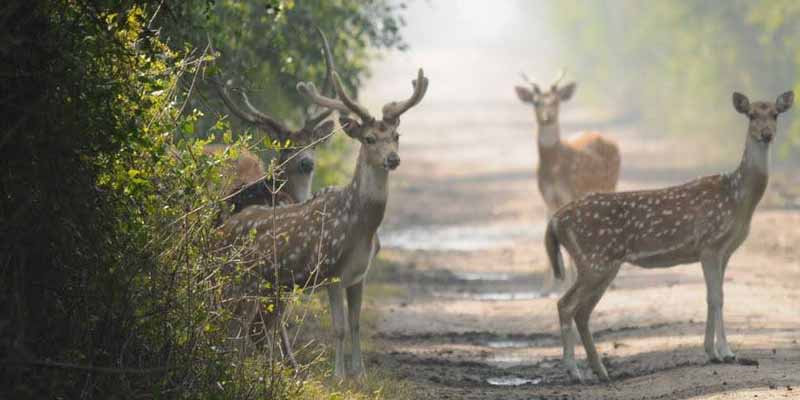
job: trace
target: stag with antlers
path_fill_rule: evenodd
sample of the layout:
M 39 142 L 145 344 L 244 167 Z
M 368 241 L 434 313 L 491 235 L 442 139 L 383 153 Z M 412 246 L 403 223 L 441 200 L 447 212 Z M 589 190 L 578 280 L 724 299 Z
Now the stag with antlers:
M 731 256 L 747 237 L 753 213 L 767 187 L 769 146 L 775 135 L 778 115 L 788 110 L 793 102 L 793 92 L 785 92 L 774 102 L 750 102 L 743 94 L 733 93 L 733 107 L 749 119 L 744 155 L 738 168 L 729 173 L 704 177 L 679 186 L 656 190 L 592 194 L 567 205 L 555 213 L 547 227 L 545 245 L 555 276 L 563 277 L 563 268 L 560 247 L 564 247 L 575 262 L 578 274 L 576 282 L 557 303 L 563 346 L 563 363 L 572 377 L 582 379 L 574 358 L 574 337 L 571 333 L 572 321 L 576 324 L 592 370 L 601 380 L 608 381 L 609 376 L 597 352 L 588 324 L 591 313 L 624 262 L 647 268 L 661 268 L 696 262 L 701 262 L 707 290 L 707 316 L 704 346 L 707 355 L 711 361 L 731 362 L 736 358 L 726 339 L 722 310 L 724 274 Z
M 278 150 L 276 162 L 280 167 L 277 177 L 268 177 L 263 172 L 263 166 L 258 167 L 245 152 L 237 161 L 237 178 L 244 178 L 243 174 L 256 179 L 237 179 L 242 185 L 233 188 L 237 193 L 234 203 L 234 213 L 249 205 L 300 202 L 304 201 L 310 197 L 315 163 L 315 144 L 333 131 L 333 121 L 325 121 L 331 114 L 333 110 L 324 110 L 307 118 L 302 128 L 294 131 L 277 119 L 255 108 L 244 91 L 240 91 L 244 108 L 240 107 L 231 97 L 229 88 L 217 79 L 212 83 L 223 101 L 232 113 L 244 121 L 257 127 L 263 131 L 273 140 L 284 144 L 288 141 L 291 145 Z M 217 152 L 225 149 L 219 145 L 208 145 L 207 151 Z M 259 172 L 263 173 L 257 177 L 253 175 Z M 276 178 L 281 182 L 274 182 Z
M 359 323 L 364 281 L 376 249 L 376 232 L 382 221 L 388 199 L 388 173 L 398 167 L 401 161 L 398 153 L 400 116 L 421 101 L 428 87 L 428 80 L 421 69 L 413 83 L 413 95 L 405 101 L 391 102 L 384 106 L 381 119 L 374 118 L 367 109 L 350 97 L 336 72 L 333 73 L 333 83 L 340 100 L 324 96 L 318 92 L 313 83 L 298 83 L 297 88 L 300 93 L 319 106 L 341 112 L 340 122 L 346 134 L 361 143 L 355 173 L 349 185 L 322 190 L 305 203 L 272 209 L 259 206 L 250 207 L 225 222 L 223 232 L 229 241 L 247 242 L 254 233 L 254 240 L 248 245 L 254 250 L 250 259 L 257 272 L 249 289 L 258 294 L 261 281 L 277 276 L 281 285 L 304 285 L 315 280 L 326 281 L 336 341 L 335 364 L 335 375 L 343 378 L 346 374 L 344 353 L 346 328 L 344 296 L 348 305 L 347 318 L 349 322 L 352 344 L 351 370 L 357 375 L 365 374 L 360 347 Z M 331 53 L 327 40 L 323 39 L 324 50 L 328 58 Z M 355 114 L 359 119 L 346 117 L 350 113 Z
M 277 206 L 303 202 L 310 198 L 315 164 L 315 146 L 324 138 L 333 132 L 333 121 L 325 121 L 334 110 L 324 109 L 315 115 L 309 113 L 302 128 L 293 131 L 284 123 L 253 106 L 244 90 L 239 90 L 244 108 L 236 103 L 231 96 L 229 87 L 214 77 L 211 82 L 224 103 L 232 113 L 247 123 L 252 124 L 266 133 L 271 140 L 280 142 L 282 146 L 289 142 L 289 147 L 282 147 L 277 151 L 275 176 L 268 176 L 260 157 L 247 150 L 242 150 L 237 158 L 224 169 L 223 185 L 226 200 L 234 215 L 250 205 Z M 281 322 L 279 326 L 285 354 L 293 366 L 297 366 L 285 326 Z M 204 151 L 208 154 L 217 154 L 227 150 L 227 146 L 215 144 L 205 146 Z M 326 72 L 325 88 L 329 86 L 333 69 L 332 58 L 326 58 Z M 249 325 L 245 333 L 240 329 L 234 333 L 234 337 L 243 337 L 249 340 Z

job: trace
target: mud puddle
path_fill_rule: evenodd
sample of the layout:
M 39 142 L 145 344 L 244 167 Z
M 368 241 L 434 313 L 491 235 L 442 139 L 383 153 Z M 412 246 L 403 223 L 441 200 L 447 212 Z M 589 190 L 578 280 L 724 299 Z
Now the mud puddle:
M 543 382 L 542 378 L 525 378 L 514 376 L 505 376 L 501 377 L 493 377 L 487 379 L 487 383 L 493 386 L 514 386 L 533 385 L 537 385 Z
M 544 236 L 545 223 L 535 224 L 527 224 L 488 226 L 472 225 L 452 226 L 419 226 L 381 232 L 381 239 L 383 244 L 388 247 L 406 250 L 451 251 L 476 251 L 507 247 L 512 247 L 519 242 L 539 240 Z
M 554 293 L 548 293 L 537 291 L 524 291 L 520 292 L 487 292 L 483 293 L 457 292 L 433 292 L 434 297 L 449 299 L 462 299 L 482 301 L 514 301 L 531 300 L 543 298 L 553 295 L 554 296 L 558 295 Z

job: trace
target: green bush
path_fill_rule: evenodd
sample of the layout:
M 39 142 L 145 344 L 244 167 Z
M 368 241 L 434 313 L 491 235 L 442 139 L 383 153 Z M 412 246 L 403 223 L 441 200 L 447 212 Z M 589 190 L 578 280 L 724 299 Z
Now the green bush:
M 230 283 L 237 281 L 238 250 L 221 245 L 215 224 L 224 202 L 218 189 L 224 165 L 246 146 L 263 142 L 246 132 L 234 131 L 214 113 L 202 111 L 204 66 L 212 60 L 206 51 L 164 39 L 166 29 L 159 35 L 158 24 L 170 23 L 190 30 L 195 19 L 183 17 L 183 7 L 211 2 L 49 0 L 29 3 L 11 2 L 0 5 L 0 20 L 10 22 L 0 38 L 0 88 L 6 129 L 0 135 L 0 316 L 0 398 L 292 398 L 313 392 L 328 393 L 317 374 L 298 376 L 271 357 L 241 353 L 226 344 L 227 327 L 237 316 L 231 309 Z M 203 146 L 212 141 L 230 143 L 230 151 L 216 156 L 204 155 Z M 301 9 L 291 1 L 278 1 L 277 19 L 260 21 L 267 27 L 278 26 L 284 10 Z M 353 79 L 366 72 L 363 66 L 341 62 Z M 256 7 L 260 2 L 219 2 L 224 7 Z M 324 168 L 320 175 L 334 181 L 335 176 Z M 341 140 L 330 147 L 336 152 L 341 151 Z M 365 53 L 366 41 L 354 49 Z M 353 7 L 356 1 L 339 3 Z
M 733 90 L 747 93 L 751 99 L 772 100 L 785 91 L 793 88 L 800 89 L 797 74 L 800 67 L 800 32 L 795 22 L 800 14 L 800 3 L 792 0 L 766 1 L 734 0 L 721 3 L 690 0 L 662 2 L 644 2 L 633 0 L 613 0 L 601 2 L 582 0 L 566 0 L 551 8 L 553 23 L 564 39 L 564 52 L 569 55 L 581 82 L 597 100 L 612 107 L 619 104 L 617 111 L 628 110 L 640 113 L 650 133 L 684 134 L 687 139 L 711 138 L 716 145 L 728 151 L 740 152 L 741 142 L 728 139 L 731 132 L 743 132 L 743 123 L 732 110 L 730 97 Z M 785 161 L 796 160 L 800 150 L 800 119 L 793 113 L 783 117 L 790 128 L 788 137 L 778 137 L 781 158 Z

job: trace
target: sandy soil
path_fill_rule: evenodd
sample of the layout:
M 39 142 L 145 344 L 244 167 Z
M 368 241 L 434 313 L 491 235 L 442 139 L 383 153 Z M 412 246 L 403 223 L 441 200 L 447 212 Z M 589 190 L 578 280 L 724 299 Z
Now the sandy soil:
M 800 256 L 793 246 L 800 241 L 800 214 L 773 184 L 754 218 L 750 237 L 732 258 L 726 278 L 725 316 L 730 343 L 741 359 L 753 362 L 725 365 L 707 363 L 702 347 L 706 307 L 702 273 L 698 264 L 649 271 L 626 265 L 593 313 L 592 328 L 614 383 L 572 384 L 559 364 L 561 350 L 556 328 L 556 294 L 547 289 L 550 272 L 542 242 L 546 210 L 536 187 L 534 168 L 536 164 L 533 115 L 510 103 L 451 107 L 434 102 L 411 112 L 404 120 L 401 150 L 402 165 L 392 178 L 389 210 L 381 233 L 385 248 L 368 281 L 383 288 L 368 299 L 368 307 L 379 316 L 372 339 L 379 351 L 366 354 L 368 365 L 383 367 L 410 383 L 418 398 L 467 399 L 703 399 L 800 398 Z M 573 109 L 562 123 L 564 132 L 597 126 L 619 142 L 623 153 L 622 189 L 654 187 L 681 182 L 705 173 L 732 168 L 738 159 L 721 166 L 702 166 L 704 148 L 651 137 L 610 119 Z M 578 345 L 578 355 L 582 363 L 583 349 Z

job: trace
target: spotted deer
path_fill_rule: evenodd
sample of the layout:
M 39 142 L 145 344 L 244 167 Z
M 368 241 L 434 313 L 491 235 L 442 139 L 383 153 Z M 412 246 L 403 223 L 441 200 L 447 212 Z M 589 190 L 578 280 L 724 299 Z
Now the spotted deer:
M 767 187 L 769 145 L 775 135 L 778 115 L 788 110 L 793 104 L 793 92 L 785 92 L 774 102 L 750 102 L 743 94 L 733 93 L 733 107 L 749 119 L 744 154 L 738 167 L 732 172 L 700 178 L 682 185 L 655 190 L 592 194 L 565 206 L 556 212 L 546 228 L 545 247 L 556 278 L 564 276 L 560 247 L 564 247 L 575 262 L 578 274 L 576 281 L 557 303 L 562 340 L 564 365 L 574 379 L 583 379 L 574 359 L 574 337 L 571 333 L 572 321 L 576 324 L 592 370 L 599 379 L 608 382 L 609 376 L 598 354 L 588 325 L 591 313 L 624 262 L 647 268 L 663 268 L 700 261 L 707 289 L 707 316 L 704 345 L 705 352 L 711 361 L 731 362 L 736 359 L 727 342 L 722 315 L 724 274 L 730 257 L 747 237 L 753 213 Z
M 560 104 L 569 100 L 575 91 L 576 83 L 572 82 L 562 86 L 558 86 L 566 73 L 563 69 L 560 75 L 547 91 L 543 92 L 536 83 L 532 82 L 523 74 L 531 89 L 521 86 L 515 86 L 516 94 L 522 102 L 533 105 L 538 125 L 538 137 L 539 165 L 537 173 L 538 185 L 550 215 L 564 205 L 591 192 L 613 192 L 616 187 L 620 169 L 620 154 L 616 144 L 595 132 L 585 133 L 573 140 L 563 141 L 560 136 L 559 113 Z
M 276 165 L 281 166 L 276 172 L 276 177 L 268 177 L 262 161 L 258 156 L 247 150 L 241 151 L 239 155 L 223 172 L 223 190 L 234 215 L 251 205 L 277 206 L 303 202 L 310 198 L 315 164 L 315 144 L 334 130 L 333 121 L 325 121 L 334 111 L 326 109 L 314 115 L 308 115 L 302 128 L 298 130 L 290 130 L 287 125 L 254 107 L 244 91 L 240 91 L 244 108 L 240 107 L 231 97 L 229 88 L 217 79 L 213 79 L 212 84 L 223 101 L 232 113 L 244 121 L 254 125 L 264 131 L 270 138 L 284 144 L 290 140 L 290 146 L 280 148 L 276 155 Z M 284 354 L 293 366 L 297 368 L 286 326 L 281 322 L 279 327 Z M 213 144 L 205 146 L 204 151 L 208 154 L 218 154 L 225 151 L 227 147 L 223 145 Z M 332 59 L 326 59 L 327 73 L 325 85 L 327 88 L 333 66 Z M 240 331 L 234 333 L 234 337 L 243 336 L 248 339 L 250 332 L 244 333 Z
M 252 206 L 235 215 L 223 225 L 223 234 L 229 242 L 248 242 L 252 252 L 248 262 L 252 263 L 254 274 L 247 290 L 258 293 L 264 279 L 272 281 L 275 276 L 281 285 L 304 285 L 308 282 L 326 282 L 335 336 L 335 377 L 345 377 L 344 353 L 346 329 L 344 298 L 346 294 L 352 347 L 351 368 L 356 375 L 364 375 L 364 370 L 360 346 L 359 323 L 364 281 L 376 249 L 376 232 L 382 221 L 388 199 L 388 174 L 400 165 L 398 128 L 401 115 L 420 102 L 426 93 L 428 80 L 420 69 L 410 98 L 404 101 L 387 103 L 383 108 L 381 120 L 377 119 L 348 95 L 338 75 L 333 72 L 333 83 L 340 100 L 327 97 L 319 93 L 313 83 L 298 83 L 297 90 L 314 104 L 341 112 L 340 122 L 345 133 L 361 144 L 354 175 L 351 182 L 343 187 L 326 188 L 304 203 L 275 208 Z M 344 113 L 354 113 L 359 119 L 347 117 Z M 330 54 L 329 46 L 325 40 L 325 52 Z

